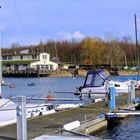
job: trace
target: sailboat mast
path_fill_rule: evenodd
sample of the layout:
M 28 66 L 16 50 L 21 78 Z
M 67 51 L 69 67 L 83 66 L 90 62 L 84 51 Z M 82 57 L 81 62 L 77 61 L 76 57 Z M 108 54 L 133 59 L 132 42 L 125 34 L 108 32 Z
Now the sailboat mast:
M 2 44 L 2 40 L 1 29 L 0 31 L 0 99 L 2 96 L 2 56 L 1 53 L 2 55 L 1 50 Z M 0 7 L 1 9 L 1 5 Z
M 137 61 L 138 73 L 138 77 L 140 75 L 139 70 L 139 50 L 137 36 L 137 20 L 136 13 L 134 14 L 135 24 L 135 37 L 136 49 Z
M 0 29 L 0 98 L 2 95 L 2 55 L 1 51 L 2 43 L 2 34 Z

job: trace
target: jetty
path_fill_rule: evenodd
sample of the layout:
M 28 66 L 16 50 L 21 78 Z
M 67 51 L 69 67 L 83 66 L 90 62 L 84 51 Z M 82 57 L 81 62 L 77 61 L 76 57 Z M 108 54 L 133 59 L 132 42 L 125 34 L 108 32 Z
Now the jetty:
M 84 134 L 93 134 L 103 129 L 107 128 L 108 122 L 105 115 L 106 112 L 110 112 L 110 107 L 109 109 L 108 101 L 102 101 L 100 102 L 94 103 L 73 109 L 58 112 L 54 114 L 42 116 L 39 116 L 35 118 L 27 120 L 27 138 L 29 139 L 33 139 L 40 136 L 45 135 L 57 135 L 61 136 L 62 135 L 64 136 L 73 135 L 73 133 Z M 115 101 L 116 106 L 114 111 L 117 112 L 120 108 L 123 109 L 133 109 L 140 104 L 128 102 L 129 95 L 128 94 L 124 94 L 116 97 L 116 103 Z M 16 123 L 11 125 L 0 128 L 0 139 L 17 139 L 17 127 Z M 80 122 L 80 126 L 76 128 L 71 131 L 65 131 L 64 126 L 65 125 L 75 121 L 79 121 Z M 140 96 L 140 92 L 136 90 L 136 95 L 135 95 L 138 99 Z

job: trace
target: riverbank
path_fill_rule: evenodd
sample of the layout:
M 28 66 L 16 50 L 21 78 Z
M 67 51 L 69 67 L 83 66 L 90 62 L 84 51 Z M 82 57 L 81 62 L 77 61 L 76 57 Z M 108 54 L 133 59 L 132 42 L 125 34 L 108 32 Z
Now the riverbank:
M 49 73 L 48 76 L 49 77 L 73 77 L 82 76 L 86 76 L 87 70 L 81 69 L 79 70 L 68 70 L 54 71 Z
M 69 77 L 76 76 L 86 76 L 86 75 L 88 71 L 89 70 L 79 69 L 77 75 L 74 75 L 74 71 L 70 70 L 56 71 L 52 72 L 47 76 L 50 77 L 66 77 L 71 76 Z M 138 71 L 134 70 L 121 70 L 119 71 L 118 72 L 118 76 L 137 76 L 138 75 Z M 104 70 L 107 75 L 110 76 L 110 74 L 108 70 Z
M 134 70 L 122 70 L 118 72 L 119 74 L 119 76 L 137 76 L 138 75 L 138 71 Z

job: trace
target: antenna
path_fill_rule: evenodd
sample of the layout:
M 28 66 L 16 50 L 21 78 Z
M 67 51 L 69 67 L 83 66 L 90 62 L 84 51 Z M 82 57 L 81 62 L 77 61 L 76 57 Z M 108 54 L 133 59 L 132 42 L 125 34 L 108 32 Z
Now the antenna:
M 138 73 L 138 77 L 140 75 L 139 70 L 139 50 L 137 36 L 137 17 L 135 12 L 134 16 L 135 24 L 135 36 L 136 50 L 137 59 L 138 63 L 137 61 Z

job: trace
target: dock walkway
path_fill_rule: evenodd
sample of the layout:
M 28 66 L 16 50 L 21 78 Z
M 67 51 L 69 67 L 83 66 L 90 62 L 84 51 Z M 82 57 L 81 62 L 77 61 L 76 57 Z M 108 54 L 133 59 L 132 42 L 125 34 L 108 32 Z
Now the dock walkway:
M 103 101 L 101 102 L 95 103 L 85 106 L 74 109 L 64 111 L 49 115 L 43 116 L 41 116 L 28 120 L 27 124 L 28 128 L 27 136 L 29 140 L 30 139 L 43 135 L 44 134 L 50 135 L 48 134 L 54 134 L 62 130 L 64 124 L 65 124 L 78 120 L 82 123 L 83 122 L 85 122 L 85 120 L 90 120 L 97 117 L 99 115 L 109 111 L 109 109 L 105 102 Z M 0 139 L 16 139 L 16 124 L 12 124 L 12 125 L 1 128 L 0 129 Z M 125 95 L 117 96 L 116 99 L 116 108 L 122 107 L 122 106 L 126 105 L 128 97 L 128 96 L 126 93 Z

